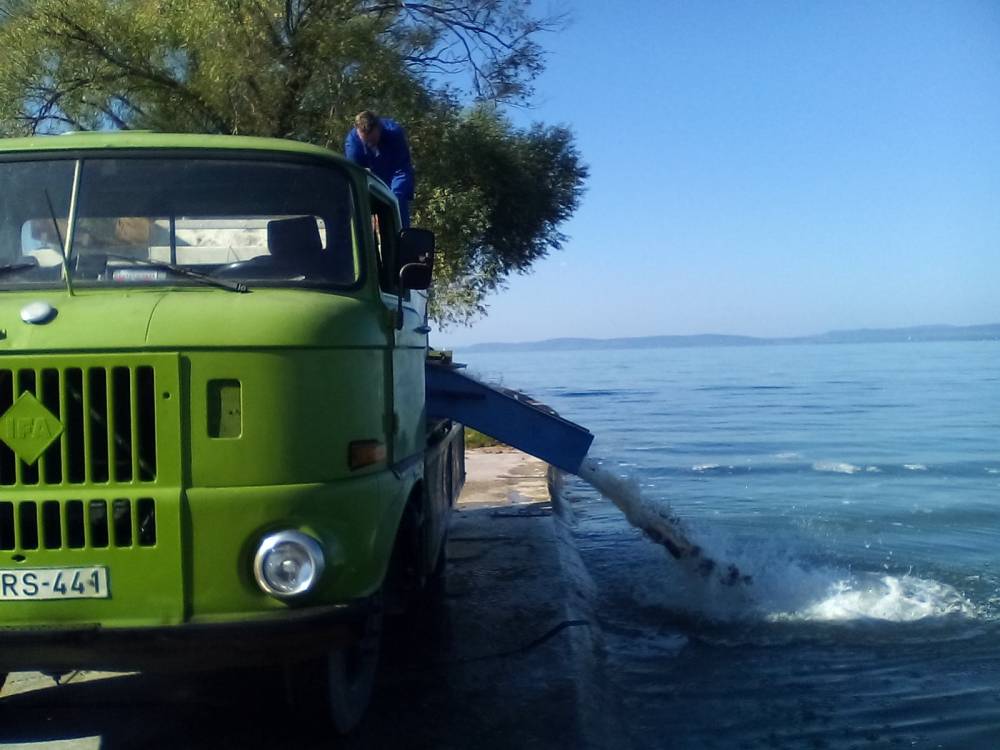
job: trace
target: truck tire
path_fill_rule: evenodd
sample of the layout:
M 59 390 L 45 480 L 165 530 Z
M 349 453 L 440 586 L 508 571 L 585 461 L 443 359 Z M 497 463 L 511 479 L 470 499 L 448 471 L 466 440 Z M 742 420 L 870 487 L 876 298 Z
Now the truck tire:
M 377 616 L 372 615 L 364 625 L 364 632 L 356 645 L 346 649 L 341 649 L 331 654 L 328 659 L 328 700 L 331 722 L 338 733 L 345 734 L 354 729 L 361 721 L 370 703 L 378 664 L 381 639 L 382 617 L 381 611 Z
M 305 664 L 286 667 L 286 681 L 288 696 L 293 708 L 305 719 L 328 726 L 341 735 L 349 734 L 361 721 L 370 702 L 378 664 L 383 614 L 380 606 L 362 622 L 358 623 L 358 640 L 351 646 L 333 651 L 326 656 Z
M 446 589 L 447 551 L 449 532 L 447 528 L 441 541 L 441 545 L 433 568 L 426 578 L 421 594 L 423 599 L 438 599 L 444 596 Z

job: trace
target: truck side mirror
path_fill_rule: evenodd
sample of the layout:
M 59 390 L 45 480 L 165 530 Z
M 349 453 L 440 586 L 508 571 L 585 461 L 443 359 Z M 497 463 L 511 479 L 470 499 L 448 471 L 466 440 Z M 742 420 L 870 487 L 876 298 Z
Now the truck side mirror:
M 426 290 L 431 285 L 435 242 L 434 233 L 425 229 L 407 228 L 400 232 L 398 244 L 399 272 L 399 287 L 397 296 L 396 329 L 400 330 L 403 325 L 403 311 L 402 302 L 404 289 Z
M 401 268 L 399 279 L 401 289 L 409 289 L 424 290 L 430 287 L 432 272 L 431 266 L 421 263 L 408 263 Z
M 422 264 L 432 268 L 435 245 L 435 238 L 433 232 L 424 229 L 408 228 L 400 232 L 398 245 L 399 261 L 399 266 L 401 270 L 409 264 Z

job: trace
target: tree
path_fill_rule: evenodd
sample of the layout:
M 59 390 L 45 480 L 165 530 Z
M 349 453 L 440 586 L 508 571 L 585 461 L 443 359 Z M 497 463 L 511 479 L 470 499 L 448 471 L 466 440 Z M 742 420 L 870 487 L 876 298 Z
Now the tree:
M 418 173 L 418 193 L 413 205 L 414 222 L 434 230 L 440 239 L 432 312 L 440 322 L 466 322 L 485 311 L 484 300 L 512 273 L 529 271 L 531 264 L 565 242 L 558 228 L 577 208 L 586 174 L 570 132 L 562 127 L 515 128 L 503 114 L 503 107 L 527 103 L 544 58 L 536 37 L 559 24 L 559 19 L 531 16 L 527 0 L 429 0 L 425 2 L 345 0 L 0 0 L 0 127 L 7 135 L 106 128 L 243 134 L 291 138 L 339 149 L 354 113 L 367 107 L 391 114 L 406 125 Z

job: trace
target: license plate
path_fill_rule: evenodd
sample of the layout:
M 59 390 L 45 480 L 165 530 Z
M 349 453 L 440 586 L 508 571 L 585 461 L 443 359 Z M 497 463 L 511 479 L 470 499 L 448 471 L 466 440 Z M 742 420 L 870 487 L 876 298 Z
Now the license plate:
M 0 570 L 0 600 L 41 600 L 95 598 L 109 598 L 108 574 L 106 567 L 98 567 Z

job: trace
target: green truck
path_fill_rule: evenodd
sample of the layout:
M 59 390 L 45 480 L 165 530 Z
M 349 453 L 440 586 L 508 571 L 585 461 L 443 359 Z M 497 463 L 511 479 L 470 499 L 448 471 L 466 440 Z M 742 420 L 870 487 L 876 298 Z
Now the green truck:
M 379 179 L 325 149 L 283 140 L 133 132 L 71 134 L 0 141 L 0 676 L 19 670 L 157 669 L 236 665 L 280 665 L 296 702 L 346 732 L 360 719 L 371 690 L 382 611 L 412 597 L 442 568 L 448 511 L 463 485 L 464 470 L 462 427 L 446 418 L 428 418 L 425 406 L 426 307 L 433 257 L 433 234 L 401 227 L 393 195 Z

